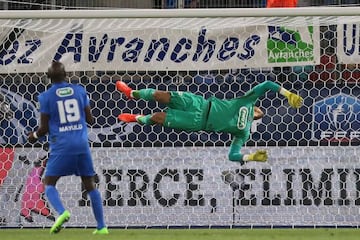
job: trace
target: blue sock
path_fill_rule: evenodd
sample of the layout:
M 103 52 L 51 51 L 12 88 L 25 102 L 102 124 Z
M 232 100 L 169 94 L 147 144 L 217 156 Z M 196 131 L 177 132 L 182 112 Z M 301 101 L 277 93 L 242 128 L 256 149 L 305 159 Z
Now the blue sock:
M 100 193 L 97 189 L 91 190 L 93 191 L 88 192 L 89 196 L 90 196 L 91 204 L 95 218 L 97 222 L 97 229 L 101 229 L 101 228 L 105 227 L 105 225 L 103 213 L 103 208 L 102 201 Z
M 51 185 L 46 185 L 45 188 L 45 194 L 48 200 L 51 205 L 56 211 L 60 216 L 65 210 L 65 209 L 60 199 L 60 198 L 59 194 L 55 186 Z

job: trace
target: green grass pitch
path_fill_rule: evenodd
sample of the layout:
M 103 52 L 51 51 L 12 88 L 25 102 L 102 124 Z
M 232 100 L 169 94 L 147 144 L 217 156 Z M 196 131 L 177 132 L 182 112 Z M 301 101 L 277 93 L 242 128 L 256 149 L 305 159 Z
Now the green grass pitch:
M 57 234 L 50 235 L 48 229 L 0 229 L 0 240 L 54 240 L 58 239 L 75 240 L 79 240 L 83 239 L 88 240 L 98 239 L 115 240 L 123 239 L 130 240 L 228 240 L 232 239 L 243 240 L 329 240 L 356 240 L 360 239 L 360 230 L 358 229 L 310 229 L 175 229 L 141 229 L 137 230 L 129 229 L 110 229 L 110 234 L 103 236 L 92 235 L 93 229 L 77 229 L 72 228 L 63 230 Z

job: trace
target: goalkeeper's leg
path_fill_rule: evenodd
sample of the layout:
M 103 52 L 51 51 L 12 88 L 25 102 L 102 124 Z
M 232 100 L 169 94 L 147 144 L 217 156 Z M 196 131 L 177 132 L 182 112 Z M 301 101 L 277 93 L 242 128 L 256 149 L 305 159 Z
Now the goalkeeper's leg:
M 162 91 L 149 88 L 138 90 L 134 90 L 130 88 L 127 84 L 119 80 L 116 84 L 116 88 L 123 93 L 130 99 L 141 99 L 149 101 L 151 100 L 167 105 L 169 109 L 174 109 L 186 112 L 197 112 L 208 111 L 209 105 L 208 101 L 201 96 L 189 92 L 177 91 Z
M 152 114 L 146 115 L 141 115 L 125 113 L 118 115 L 119 120 L 126 122 L 137 122 L 141 124 L 146 125 L 158 124 L 169 128 L 187 131 L 190 132 L 198 131 L 202 130 L 206 120 L 201 115 L 196 112 L 187 111 L 183 111 L 169 108 L 166 112 L 157 112 Z
M 118 90 L 124 94 L 125 94 L 128 99 L 142 99 L 150 101 L 151 100 L 156 101 L 163 104 L 167 104 L 170 103 L 171 97 L 171 96 L 170 92 L 166 91 L 154 90 L 156 89 L 149 88 L 138 90 L 134 90 L 131 88 L 125 83 L 121 81 L 116 81 L 116 86 L 117 90 Z
M 164 112 L 157 112 L 157 113 L 146 115 L 135 114 L 125 113 L 118 115 L 118 119 L 121 121 L 129 123 L 131 122 L 135 122 L 139 123 L 143 125 L 149 125 L 158 124 L 163 125 L 164 122 L 166 118 L 166 113 Z

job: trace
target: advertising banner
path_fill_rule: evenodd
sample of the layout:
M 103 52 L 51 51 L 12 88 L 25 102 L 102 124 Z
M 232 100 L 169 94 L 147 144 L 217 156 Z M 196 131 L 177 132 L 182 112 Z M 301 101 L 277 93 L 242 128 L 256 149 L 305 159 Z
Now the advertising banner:
M 92 150 L 97 177 L 98 187 L 102 195 L 106 221 L 109 226 L 123 227 L 140 226 L 144 227 L 165 226 L 255 226 L 358 226 L 360 219 L 358 212 L 360 201 L 360 188 L 358 183 L 360 179 L 359 149 L 355 147 L 295 147 L 267 148 L 270 160 L 266 163 L 251 162 L 241 166 L 235 162 L 231 162 L 226 159 L 228 149 L 221 147 L 210 147 L 204 148 L 186 147 L 184 148 L 96 148 Z M 44 165 L 47 159 L 46 149 L 15 149 L 14 163 L 0 189 L 0 215 L 4 226 L 51 226 L 56 215 L 44 197 L 44 191 L 41 180 Z M 61 179 L 57 185 L 65 206 L 73 215 L 67 226 L 95 226 L 88 196 L 83 190 L 79 177 L 72 176 Z M 256 148 L 243 148 L 243 153 L 254 152 Z
M 338 25 L 337 26 L 337 54 L 338 60 L 340 63 L 349 64 L 358 64 L 360 60 L 360 47 L 359 49 L 360 43 L 359 41 L 360 37 L 360 25 L 358 24 L 340 24 Z
M 0 73 L 23 72 L 46 72 L 50 61 L 63 61 L 68 71 L 117 70 L 139 71 L 198 70 L 225 69 L 301 65 L 313 65 L 319 63 L 320 55 L 320 35 L 318 26 L 297 26 L 293 27 L 249 24 L 243 24 L 243 20 L 236 18 L 217 18 L 213 19 L 146 19 L 146 25 L 142 19 L 98 19 L 27 20 L 0 20 L 3 32 L 1 35 L 3 40 L 2 45 L 6 47 L 0 54 Z

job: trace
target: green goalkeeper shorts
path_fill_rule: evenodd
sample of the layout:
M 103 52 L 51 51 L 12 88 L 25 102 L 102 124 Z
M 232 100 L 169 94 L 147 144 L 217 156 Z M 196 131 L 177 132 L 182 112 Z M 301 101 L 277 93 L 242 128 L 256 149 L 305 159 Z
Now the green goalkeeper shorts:
M 174 91 L 170 92 L 171 96 L 170 102 L 166 111 L 166 118 L 164 124 L 164 126 L 175 129 L 187 131 L 197 131 L 204 130 L 206 124 L 208 112 L 209 112 L 210 102 L 205 99 L 201 96 L 192 93 L 186 92 L 181 92 Z

